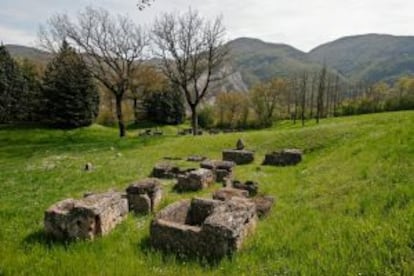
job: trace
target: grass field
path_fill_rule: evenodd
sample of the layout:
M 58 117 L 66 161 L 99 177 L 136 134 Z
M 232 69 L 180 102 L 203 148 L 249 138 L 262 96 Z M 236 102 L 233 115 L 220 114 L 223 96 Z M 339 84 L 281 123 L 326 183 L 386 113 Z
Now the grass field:
M 137 137 L 138 130 L 129 133 L 129 138 L 120 140 L 115 129 L 98 126 L 70 131 L 63 131 L 4 127 L 0 129 L 0 275 L 28 274 L 37 275 L 233 275 L 414 275 L 414 112 L 389 113 L 323 120 L 319 126 L 312 123 L 303 128 L 285 122 L 267 130 L 199 137 L 179 137 L 172 135 L 151 138 Z M 205 155 L 211 158 L 220 158 L 222 149 L 234 147 L 237 138 L 243 138 L 251 149 L 257 150 L 255 164 L 237 167 L 236 172 L 237 179 L 259 181 L 261 192 L 277 196 L 277 203 L 270 216 L 259 223 L 256 233 L 247 240 L 243 249 L 231 259 L 226 259 L 215 265 L 180 259 L 154 251 L 146 244 L 151 216 L 130 216 L 110 234 L 92 242 L 52 243 L 45 239 L 42 231 L 44 210 L 55 202 L 68 197 L 81 197 L 85 191 L 105 191 L 111 188 L 122 190 L 131 182 L 147 176 L 156 162 L 166 156 L 183 157 L 193 154 Z M 280 168 L 259 166 L 266 152 L 285 147 L 296 147 L 305 150 L 305 160 L 296 167 Z M 173 182 L 165 181 L 166 194 L 162 207 L 180 198 L 208 194 L 212 191 L 178 195 L 171 191 Z M 92 162 L 96 169 L 88 174 L 81 169 L 86 162 Z M 166 127 L 165 132 L 174 134 L 176 129 Z

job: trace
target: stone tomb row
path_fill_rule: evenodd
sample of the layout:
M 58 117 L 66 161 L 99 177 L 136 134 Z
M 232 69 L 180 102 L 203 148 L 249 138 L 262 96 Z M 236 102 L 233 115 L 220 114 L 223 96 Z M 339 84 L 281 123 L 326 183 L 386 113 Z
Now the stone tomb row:
M 155 248 L 172 250 L 178 253 L 194 253 L 208 257 L 220 257 L 231 254 L 241 246 L 244 238 L 254 227 L 257 217 L 266 215 L 271 209 L 275 198 L 268 196 L 258 196 L 258 186 L 256 182 L 248 181 L 244 183 L 233 179 L 233 169 L 236 164 L 245 164 L 254 161 L 253 152 L 245 154 L 244 145 L 239 141 L 236 150 L 227 150 L 231 155 L 227 159 L 223 151 L 223 159 L 229 160 L 208 160 L 201 163 L 199 168 L 181 170 L 178 166 L 166 162 L 155 165 L 152 175 L 159 178 L 178 178 L 176 187 L 177 191 L 197 191 L 208 187 L 216 181 L 225 183 L 229 186 L 214 192 L 212 200 L 198 199 L 177 202 L 160 212 L 153 221 L 151 225 L 151 240 Z M 58 202 L 50 207 L 45 213 L 44 222 L 45 232 L 59 239 L 91 239 L 108 233 L 125 218 L 129 211 L 146 214 L 155 211 L 162 198 L 162 190 L 160 181 L 154 177 L 130 184 L 125 193 L 111 192 L 96 194 L 90 194 L 81 199 L 68 199 Z M 267 154 L 263 164 L 281 166 L 298 164 L 302 159 L 302 151 L 294 149 L 288 149 Z M 202 160 L 195 157 L 194 161 Z M 205 253 L 201 248 L 206 248 Z

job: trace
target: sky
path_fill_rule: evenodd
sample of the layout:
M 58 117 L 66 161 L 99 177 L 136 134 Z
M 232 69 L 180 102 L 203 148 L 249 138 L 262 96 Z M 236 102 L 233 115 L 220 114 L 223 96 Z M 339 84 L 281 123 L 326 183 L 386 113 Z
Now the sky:
M 378 33 L 398 35 L 414 35 L 414 0 L 408 0 L 263 0 L 155 0 L 154 4 L 143 11 L 138 11 L 135 0 L 0 0 L 0 42 L 7 44 L 18 44 L 30 46 L 37 46 L 37 34 L 40 24 L 44 24 L 49 17 L 57 13 L 67 13 L 74 18 L 81 9 L 89 5 L 104 8 L 114 13 L 127 14 L 138 24 L 149 26 L 158 15 L 165 12 L 183 12 L 190 8 L 197 9 L 205 18 L 213 18 L 222 15 L 227 31 L 228 40 L 240 37 L 254 37 L 269 42 L 289 44 L 303 51 L 308 51 L 317 46 L 344 36 L 371 33 Z

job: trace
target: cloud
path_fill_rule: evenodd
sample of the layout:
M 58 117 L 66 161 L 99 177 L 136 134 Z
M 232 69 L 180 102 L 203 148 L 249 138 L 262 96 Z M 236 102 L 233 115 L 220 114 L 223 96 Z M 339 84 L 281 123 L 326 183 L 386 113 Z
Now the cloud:
M 75 17 L 78 10 L 88 5 L 101 6 L 115 13 L 127 14 L 140 24 L 149 25 L 159 13 L 185 11 L 190 7 L 198 9 L 202 15 L 211 18 L 222 14 L 230 37 L 250 36 L 269 41 L 289 44 L 304 50 L 308 50 L 322 43 L 347 35 L 366 33 L 387 33 L 399 35 L 408 35 L 412 34 L 410 27 L 414 25 L 414 18 L 410 13 L 414 8 L 414 2 L 403 0 L 329 0 L 293 0 L 285 1 L 263 0 L 259 1 L 247 0 L 177 0 L 173 1 L 165 0 L 155 0 L 155 4 L 141 12 L 137 10 L 135 0 L 41 0 L 37 1 L 23 0 L 2 0 L 0 6 L 0 35 L 5 43 L 18 42 L 24 44 L 30 43 L 36 36 L 38 26 L 46 21 L 48 17 L 57 12 L 66 12 Z
M 36 34 L 23 30 L 4 27 L 0 25 L 0 42 L 4 43 L 5 44 L 17 44 L 31 46 L 35 46 Z

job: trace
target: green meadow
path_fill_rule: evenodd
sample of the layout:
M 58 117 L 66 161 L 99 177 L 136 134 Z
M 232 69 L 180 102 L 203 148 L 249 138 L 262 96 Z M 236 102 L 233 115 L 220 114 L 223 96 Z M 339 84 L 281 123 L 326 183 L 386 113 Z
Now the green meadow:
M 414 111 L 325 119 L 318 125 L 311 121 L 304 127 L 286 122 L 278 122 L 270 129 L 237 133 L 199 136 L 178 136 L 176 127 L 164 127 L 164 137 L 137 137 L 140 129 L 130 130 L 126 139 L 119 139 L 117 129 L 96 125 L 86 128 L 68 131 L 4 126 L 0 128 L 0 275 L 410 275 L 414 275 Z M 204 155 L 210 158 L 221 158 L 221 150 L 234 147 L 238 138 L 242 138 L 249 148 L 257 152 L 254 164 L 236 167 L 236 179 L 259 181 L 260 192 L 275 196 L 277 201 L 270 215 L 260 221 L 254 235 L 249 237 L 239 253 L 216 264 L 211 264 L 190 258 L 185 259 L 155 251 L 148 245 L 149 227 L 151 216 L 137 216 L 131 215 L 110 234 L 92 241 L 54 242 L 46 238 L 42 231 L 44 211 L 55 202 L 70 197 L 81 197 L 87 191 L 123 190 L 132 182 L 148 176 L 154 164 L 164 157 L 186 157 L 190 155 Z M 287 147 L 304 149 L 304 161 L 295 167 L 262 167 L 261 163 L 266 152 Z M 213 190 L 219 188 L 219 184 L 207 191 L 197 193 L 179 194 L 172 191 L 173 181 L 163 181 L 165 195 L 161 208 L 179 199 L 210 195 Z M 91 161 L 95 168 L 92 172 L 85 172 L 82 166 Z

